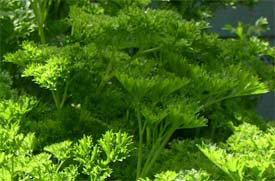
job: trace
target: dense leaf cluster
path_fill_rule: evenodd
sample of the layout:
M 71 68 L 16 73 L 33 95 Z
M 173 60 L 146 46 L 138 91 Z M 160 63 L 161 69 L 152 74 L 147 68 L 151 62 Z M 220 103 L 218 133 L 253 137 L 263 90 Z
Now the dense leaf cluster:
M 273 128 L 265 132 L 245 122 L 256 125 L 265 130 L 267 126 L 254 110 L 255 102 L 258 95 L 274 90 L 274 67 L 263 62 L 260 57 L 266 56 L 274 59 L 274 49 L 265 41 L 254 36 L 266 29 L 267 22 L 262 18 L 253 26 L 246 26 L 240 23 L 236 28 L 229 26 L 225 28 L 237 34 L 237 39 L 222 39 L 210 31 L 210 25 L 204 20 L 212 15 L 217 7 L 232 6 L 240 2 L 251 6 L 255 1 L 245 1 L 231 0 L 218 2 L 194 0 L 186 1 L 114 0 L 107 1 L 73 0 L 64 1 L 53 0 L 25 0 L 25 18 L 27 29 L 18 25 L 23 32 L 18 32 L 21 39 L 11 38 L 17 46 L 10 50 L 0 49 L 4 54 L 1 62 L 0 87 L 1 154 L 3 179 L 22 179 L 75 180 L 79 179 L 104 180 L 108 178 L 128 180 L 146 180 L 156 172 L 155 180 L 210 180 L 273 179 L 272 174 L 274 167 Z M 1 1 L 4 13 L 20 9 L 22 1 L 9 1 Z M 175 137 L 197 138 L 193 141 L 173 142 L 166 153 L 168 143 Z M 221 148 L 200 142 L 207 139 L 215 142 L 228 140 Z M 0 18 L 10 23 L 19 19 L 3 14 Z M 254 140 L 259 147 L 247 147 L 243 145 L 251 145 Z M 130 163 L 119 163 L 127 158 Z M 249 162 L 260 157 L 259 161 Z M 191 163 L 178 166 L 178 163 Z M 130 152 L 135 152 L 129 159 Z
M 19 98 L 18 100 L 11 100 L 0 99 L 0 122 L 0 165 L 0 180 L 50 180 L 76 180 L 80 173 L 89 176 L 91 180 L 103 180 L 109 177 L 112 171 L 108 164 L 119 161 L 122 161 L 128 157 L 131 150 L 132 138 L 125 133 L 114 133 L 111 131 L 107 131 L 97 143 L 93 143 L 91 136 L 83 136 L 78 142 L 73 144 L 73 141 L 65 141 L 44 147 L 44 151 L 38 154 L 34 153 L 35 133 L 29 133 L 26 135 L 20 133 L 20 123 L 25 115 L 31 110 L 35 103 L 34 100 L 24 96 Z

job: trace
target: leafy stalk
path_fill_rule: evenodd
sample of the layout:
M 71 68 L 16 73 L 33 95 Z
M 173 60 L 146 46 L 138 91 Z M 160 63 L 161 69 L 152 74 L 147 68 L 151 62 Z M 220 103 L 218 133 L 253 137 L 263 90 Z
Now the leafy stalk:
M 63 92 L 62 100 L 60 104 L 60 108 L 62 108 L 63 107 L 65 102 L 67 98 L 67 93 L 69 85 L 69 81 L 67 81 L 65 87 L 64 94 Z
M 55 103 L 57 110 L 60 110 L 60 102 L 59 98 L 57 94 L 58 93 L 54 91 L 50 91 L 52 92 L 53 99 Z
M 37 23 L 38 29 L 38 33 L 42 44 L 44 44 L 46 43 L 45 30 L 45 24 L 49 9 L 52 3 L 52 0 L 34 0 L 32 6 L 35 16 L 36 21 Z
M 152 167 L 156 160 L 159 156 L 161 152 L 164 148 L 167 143 L 174 132 L 175 131 L 174 127 L 173 127 L 169 129 L 163 137 L 159 137 L 159 144 L 155 144 L 152 149 L 151 152 L 152 157 L 148 157 L 148 158 L 145 163 L 142 171 L 141 176 L 142 177 L 146 176 Z
M 136 180 L 137 179 L 140 177 L 141 171 L 142 162 L 143 156 L 142 152 L 143 150 L 143 132 L 144 132 L 142 127 L 142 122 L 140 112 L 139 106 L 137 106 L 138 108 L 136 109 L 136 113 L 138 122 L 139 138 L 138 150 L 138 154 L 137 169 L 137 176 Z
M 40 39 L 42 44 L 45 44 L 46 42 L 45 34 L 44 29 L 44 27 L 43 26 L 39 26 L 38 28 Z

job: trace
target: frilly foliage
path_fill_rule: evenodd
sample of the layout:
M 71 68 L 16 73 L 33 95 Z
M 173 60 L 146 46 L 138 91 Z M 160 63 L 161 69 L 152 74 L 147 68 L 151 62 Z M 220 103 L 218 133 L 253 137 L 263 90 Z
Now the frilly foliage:
M 34 154 L 33 151 L 35 136 L 32 132 L 26 135 L 20 133 L 19 128 L 21 117 L 32 107 L 17 104 L 12 102 L 4 108 L 0 107 L 1 112 L 0 139 L 0 174 L 0 178 L 4 180 L 25 179 L 31 179 L 62 180 L 76 180 L 80 169 L 82 173 L 90 177 L 91 180 L 103 180 L 111 175 L 112 169 L 108 166 L 111 162 L 122 161 L 126 159 L 129 155 L 131 150 L 132 138 L 125 133 L 114 133 L 111 131 L 106 132 L 98 142 L 98 144 L 93 144 L 91 136 L 85 136 L 76 143 L 73 144 L 71 141 L 66 141 L 49 145 L 44 148 L 45 152 Z M 13 113 L 17 115 L 15 120 L 13 115 L 6 110 L 13 110 Z M 75 160 L 77 162 L 71 162 L 71 160 Z M 18 109 L 18 113 L 14 111 Z M 7 121 L 2 125 L 3 121 Z M 13 122 L 8 121 L 9 120 L 13 120 Z M 3 103 L 1 100 L 1 106 Z
M 273 126 L 264 132 L 255 126 L 246 123 L 234 128 L 234 134 L 229 137 L 225 145 L 221 148 L 215 145 L 207 144 L 202 144 L 199 148 L 208 158 L 212 162 L 218 167 L 233 180 L 270 180 L 274 179 L 274 162 L 275 164 L 274 156 L 274 152 L 275 148 L 274 144 L 275 134 Z
M 192 169 L 191 170 L 179 171 L 181 172 L 169 171 L 163 172 L 155 175 L 154 181 L 176 181 L 180 180 L 187 181 L 192 181 L 196 180 L 197 181 L 211 181 L 210 176 L 206 171 L 202 170 L 196 171 L 198 170 Z M 149 177 L 144 179 L 140 179 L 140 181 L 150 181 Z
M 112 170 L 109 166 L 111 162 L 121 162 L 127 158 L 132 150 L 132 137 L 125 133 L 120 132 L 114 133 L 111 131 L 107 131 L 97 143 L 92 143 L 92 136 L 85 136 L 78 141 L 78 143 L 74 143 L 71 141 L 65 141 L 44 147 L 44 152 L 36 153 L 34 151 L 36 138 L 34 133 L 23 134 L 20 130 L 20 126 L 24 120 L 23 118 L 33 109 L 37 102 L 34 98 L 30 98 L 26 96 L 14 96 L 13 99 L 0 99 L 0 174 L 0 180 L 50 180 L 76 180 L 80 173 L 89 176 L 91 180 L 103 180 L 111 176 Z M 6 81 L 8 86 L 9 81 Z
M 170 149 L 165 151 L 157 163 L 158 172 L 162 172 L 162 177 L 168 179 L 177 180 L 182 170 L 198 169 L 202 169 L 206 171 L 208 176 L 201 180 L 270 180 L 274 179 L 274 127 L 271 126 L 264 131 L 259 129 L 258 127 L 247 123 L 234 127 L 234 133 L 227 139 L 226 143 L 213 144 L 208 140 L 202 139 L 193 141 L 193 140 L 173 141 Z M 174 170 L 165 173 L 163 169 Z M 181 163 L 191 163 L 189 164 L 183 164 Z
M 240 4 L 252 5 L 258 0 L 248 1 L 231 0 L 214 2 L 206 0 L 173 1 L 125 0 L 94 1 L 86 0 L 74 1 L 33 0 L 26 3 L 23 21 L 18 27 L 20 37 L 32 36 L 28 41 L 22 41 L 21 47 L 4 55 L 4 64 L 13 75 L 12 79 L 2 68 L 0 78 L 0 118 L 3 134 L 1 159 L 8 163 L 0 169 L 6 179 L 21 179 L 72 180 L 80 178 L 95 180 L 103 180 L 109 178 L 112 173 L 111 165 L 126 159 L 131 151 L 132 138 L 125 133 L 117 130 L 126 130 L 133 134 L 137 149 L 137 155 L 132 159 L 136 161 L 136 169 L 130 173 L 140 179 L 150 176 L 157 165 L 168 143 L 177 131 L 190 133 L 190 137 L 204 136 L 213 141 L 223 141 L 232 134 L 231 128 L 245 122 L 260 124 L 261 119 L 254 112 L 254 102 L 249 97 L 266 93 L 274 90 L 274 67 L 261 61 L 263 57 L 274 58 L 274 49 L 266 42 L 254 36 L 263 32 L 267 25 L 265 19 L 259 19 L 254 26 L 246 26 L 241 23 L 235 28 L 229 26 L 225 27 L 238 36 L 233 39 L 222 39 L 216 34 L 209 32 L 210 25 L 204 19 L 211 17 L 217 8 Z M 171 171 L 156 175 L 156 180 L 192 180 L 193 176 L 201 180 L 230 178 L 234 180 L 251 179 L 274 179 L 265 175 L 272 171 L 272 163 L 267 160 L 272 158 L 272 133 L 264 133 L 244 124 L 247 129 L 239 131 L 251 136 L 264 150 L 260 160 L 249 162 L 259 154 L 256 147 L 250 147 L 246 153 L 244 145 L 252 145 L 251 140 L 236 131 L 222 148 L 203 144 L 198 148 L 193 141 L 172 144 L 169 156 L 175 155 L 175 160 L 189 162 L 189 166 L 185 165 L 181 172 L 175 164 L 176 172 Z M 14 0 L 9 2 L 0 0 L 1 8 L 7 10 L 8 14 L 0 17 L 12 22 L 17 22 L 10 15 L 10 9 L 20 10 L 21 2 Z M 33 153 L 34 135 L 33 130 L 43 145 L 38 155 Z M 216 165 L 202 168 L 208 172 L 200 170 L 200 166 L 204 166 L 210 163 L 202 154 L 199 149 Z M 105 134 L 95 142 L 91 136 L 84 136 L 92 133 L 96 136 L 102 135 L 103 129 Z M 38 99 L 20 95 L 25 91 Z M 170 168 L 173 163 L 168 160 L 164 167 Z M 19 88 L 20 93 L 10 89 L 14 86 Z M 25 136 L 20 130 L 20 125 L 27 132 Z M 22 27 L 27 19 L 32 21 L 25 24 L 27 28 Z M 77 141 L 68 138 L 83 137 Z M 115 133 L 104 129 L 114 129 Z M 56 144 L 56 139 L 64 141 Z M 47 142 L 51 136 L 51 145 Z M 193 152 L 186 151 L 185 146 Z M 240 138 L 243 142 L 236 143 Z

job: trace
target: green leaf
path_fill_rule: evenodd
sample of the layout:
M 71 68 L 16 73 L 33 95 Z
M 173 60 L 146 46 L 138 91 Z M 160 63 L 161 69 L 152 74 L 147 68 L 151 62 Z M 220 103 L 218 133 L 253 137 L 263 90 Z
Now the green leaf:
M 43 149 L 48 152 L 49 152 L 54 155 L 57 159 L 61 161 L 65 161 L 66 159 L 70 158 L 71 154 L 71 148 L 72 142 L 70 141 L 64 141 L 64 142 L 53 144 L 49 146 L 47 146 Z

